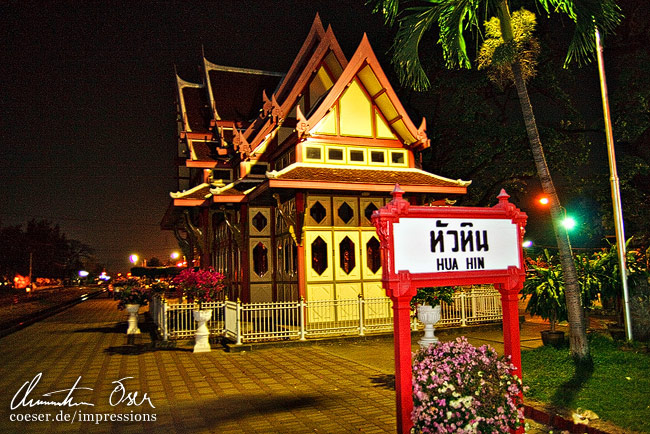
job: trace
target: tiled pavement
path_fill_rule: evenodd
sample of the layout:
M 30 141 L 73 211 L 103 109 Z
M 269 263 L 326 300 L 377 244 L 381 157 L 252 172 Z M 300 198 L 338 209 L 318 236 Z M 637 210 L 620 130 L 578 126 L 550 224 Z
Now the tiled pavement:
M 194 354 L 188 349 L 153 350 L 146 332 L 130 342 L 125 334 L 127 314 L 116 309 L 116 302 L 104 299 L 88 301 L 0 340 L 0 432 L 103 432 L 110 433 L 151 432 L 286 433 L 393 432 L 395 427 L 394 392 L 377 381 L 383 374 L 377 370 L 333 355 L 318 347 L 269 348 L 262 351 L 231 353 L 215 350 L 210 353 Z M 42 377 L 28 398 L 62 402 L 68 392 L 43 397 L 43 393 L 71 388 L 81 376 L 73 397 L 75 403 L 88 402 L 95 406 L 60 407 L 41 405 L 10 410 L 12 400 L 19 404 L 26 391 L 16 394 L 23 384 L 30 381 L 41 372 Z M 145 400 L 141 406 L 128 405 L 128 400 L 119 404 L 119 390 L 113 394 L 114 407 L 110 405 L 111 394 L 118 384 L 113 382 L 126 377 L 133 377 L 123 381 L 127 393 L 139 392 L 134 401 L 140 402 L 146 393 L 155 409 Z M 80 416 L 87 417 L 92 414 L 111 418 L 140 415 L 155 418 L 155 422 L 78 422 Z M 10 422 L 20 413 L 45 417 L 49 414 L 50 422 Z M 70 422 L 51 421 L 58 415 L 77 419 Z
M 143 432 L 214 433 L 341 433 L 350 432 L 381 433 L 395 431 L 395 395 L 391 387 L 392 347 L 379 341 L 350 345 L 344 344 L 257 348 L 250 352 L 228 353 L 216 348 L 211 353 L 193 354 L 189 346 L 170 350 L 154 349 L 146 332 L 131 339 L 125 335 L 127 314 L 116 309 L 116 301 L 94 298 L 0 340 L 0 433 L 46 432 L 138 433 Z M 95 404 L 61 407 L 52 405 L 20 406 L 12 411 L 11 404 L 29 403 L 29 399 L 63 402 L 68 390 L 45 398 L 44 393 L 72 388 L 79 377 L 72 398 L 73 402 Z M 26 414 L 41 418 L 50 417 L 50 422 L 10 421 Z M 20 388 L 41 373 L 41 378 L 30 393 Z M 474 338 L 498 341 L 500 332 Z M 118 421 L 119 418 L 150 418 L 148 422 Z M 120 390 L 117 381 L 123 378 L 125 393 Z

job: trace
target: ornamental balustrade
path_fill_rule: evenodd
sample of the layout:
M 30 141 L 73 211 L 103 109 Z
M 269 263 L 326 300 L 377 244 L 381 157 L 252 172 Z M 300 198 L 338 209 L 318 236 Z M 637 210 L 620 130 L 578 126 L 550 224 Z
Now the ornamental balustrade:
M 392 301 L 388 297 L 374 298 L 359 298 L 355 299 L 254 303 L 244 303 L 228 300 L 202 304 L 202 309 L 213 309 L 213 314 L 208 326 L 212 336 L 223 336 L 237 344 L 266 341 L 299 340 L 332 336 L 363 336 L 367 334 L 393 332 Z M 454 294 L 452 304 L 442 303 L 442 313 L 438 328 L 465 326 L 482 323 L 502 322 L 500 293 L 491 286 L 482 286 L 474 286 Z M 193 338 L 196 326 L 191 313 L 196 308 L 193 304 L 176 300 L 168 300 L 156 294 L 149 306 L 149 314 L 156 325 L 161 338 L 166 341 Z M 423 327 L 413 312 L 412 331 Z

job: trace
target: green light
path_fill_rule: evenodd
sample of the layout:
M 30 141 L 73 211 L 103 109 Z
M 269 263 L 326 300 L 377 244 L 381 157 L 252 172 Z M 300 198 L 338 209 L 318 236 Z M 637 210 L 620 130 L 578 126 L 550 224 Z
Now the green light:
M 576 221 L 571 217 L 566 217 L 566 218 L 562 220 L 562 224 L 565 228 L 565 229 L 569 230 L 573 229 L 576 225 Z

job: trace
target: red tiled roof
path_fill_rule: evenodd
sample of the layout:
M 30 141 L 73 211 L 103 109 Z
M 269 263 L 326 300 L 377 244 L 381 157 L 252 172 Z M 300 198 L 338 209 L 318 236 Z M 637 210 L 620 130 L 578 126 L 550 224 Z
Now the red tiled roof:
M 211 69 L 208 74 L 217 112 L 221 119 L 238 122 L 249 122 L 257 117 L 263 105 L 262 93 L 265 89 L 268 96 L 272 94 L 282 77 L 276 73 L 268 73 L 261 71 L 250 71 L 234 68 L 224 68 L 222 69 Z
M 399 170 L 360 169 L 336 167 L 328 168 L 316 166 L 312 167 L 308 166 L 298 166 L 272 177 L 273 179 L 318 182 L 354 183 L 365 184 L 382 184 L 393 185 L 397 183 L 401 185 L 417 185 L 443 187 L 464 187 L 468 184 L 463 181 L 458 181 L 450 180 L 432 175 L 419 169 Z
M 209 143 L 205 141 L 196 140 L 192 140 L 192 146 L 197 160 L 201 161 L 210 160 L 214 160 L 212 151 Z M 215 142 L 212 142 L 213 147 Z
M 209 132 L 210 117 L 211 117 L 209 106 L 206 95 L 206 88 L 187 87 L 183 87 L 182 90 L 184 102 L 189 125 L 192 132 Z
M 240 202 L 246 197 L 245 193 L 237 189 L 234 183 L 219 187 L 212 184 L 205 183 L 196 186 L 189 190 L 182 192 L 174 192 L 170 194 L 173 200 L 175 206 L 202 206 L 209 204 L 209 200 L 216 202 Z
M 207 197 L 211 196 L 210 189 L 212 187 L 208 184 L 204 184 L 202 187 L 185 195 L 183 195 L 180 192 L 176 194 L 183 196 L 176 197 L 177 199 L 198 200 L 203 200 Z

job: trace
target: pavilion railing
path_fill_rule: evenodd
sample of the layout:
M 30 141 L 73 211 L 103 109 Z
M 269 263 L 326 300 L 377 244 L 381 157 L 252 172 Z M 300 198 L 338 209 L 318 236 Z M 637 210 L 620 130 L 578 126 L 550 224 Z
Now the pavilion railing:
M 244 303 L 229 300 L 204 304 L 201 309 L 213 309 L 213 314 L 208 326 L 213 336 L 224 336 L 237 344 L 276 340 L 301 340 L 331 336 L 355 335 L 360 336 L 370 333 L 391 332 L 393 328 L 392 303 L 389 298 L 360 298 L 354 299 L 257 303 Z M 436 327 L 466 326 L 479 323 L 501 322 L 500 294 L 490 285 L 474 287 L 455 293 L 451 304 L 442 303 L 441 318 Z M 196 325 L 191 313 L 196 307 L 192 304 L 176 300 L 166 300 L 158 294 L 150 303 L 149 312 L 163 340 L 185 339 L 194 336 Z M 413 314 L 412 329 L 416 330 L 422 326 Z

